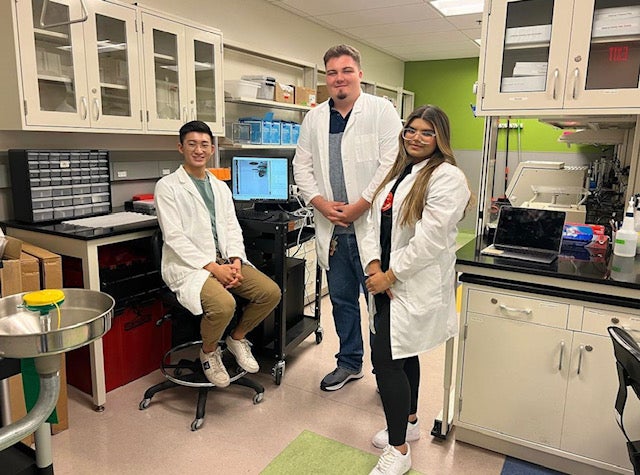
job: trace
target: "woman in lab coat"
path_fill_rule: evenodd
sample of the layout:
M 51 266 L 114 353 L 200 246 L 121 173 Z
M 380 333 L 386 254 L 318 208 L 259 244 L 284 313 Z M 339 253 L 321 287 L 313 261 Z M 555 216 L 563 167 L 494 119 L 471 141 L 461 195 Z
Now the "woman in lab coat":
M 367 275 L 366 288 L 375 297 L 370 299 L 370 326 L 373 333 L 372 359 L 388 428 L 377 433 L 371 442 L 384 451 L 372 474 L 405 473 L 411 467 L 410 450 L 407 441 L 418 440 L 420 433 L 416 415 L 420 373 L 418 355 L 440 344 L 456 333 L 455 276 L 456 225 L 462 217 L 469 201 L 470 193 L 465 176 L 457 166 L 450 145 L 450 127 L 446 114 L 437 107 L 425 104 L 410 115 L 400 136 L 399 152 L 393 167 L 376 191 L 369 215 L 369 231 L 362 244 L 361 259 Z

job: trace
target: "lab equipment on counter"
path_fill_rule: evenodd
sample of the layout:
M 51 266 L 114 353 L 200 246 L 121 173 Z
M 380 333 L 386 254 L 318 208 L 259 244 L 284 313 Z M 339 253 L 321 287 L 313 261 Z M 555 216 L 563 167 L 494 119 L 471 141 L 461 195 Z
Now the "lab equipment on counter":
M 586 207 L 584 203 L 589 193 L 584 187 L 587 167 L 565 166 L 564 162 L 544 161 L 524 161 L 519 163 L 506 190 L 506 196 L 513 207 L 556 210 L 565 212 L 569 222 L 586 222 Z
M 614 255 L 622 257 L 634 257 L 636 253 L 636 248 L 638 235 L 635 229 L 634 216 L 635 200 L 632 198 L 629 202 L 623 221 L 622 227 L 615 233 L 614 250 L 613 249 Z

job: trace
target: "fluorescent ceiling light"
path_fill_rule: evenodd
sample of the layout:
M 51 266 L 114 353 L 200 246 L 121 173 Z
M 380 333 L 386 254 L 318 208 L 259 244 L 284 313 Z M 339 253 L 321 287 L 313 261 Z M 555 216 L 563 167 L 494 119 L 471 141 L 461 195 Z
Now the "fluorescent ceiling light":
M 483 12 L 484 0 L 434 0 L 429 3 L 444 15 L 450 16 L 479 13 Z

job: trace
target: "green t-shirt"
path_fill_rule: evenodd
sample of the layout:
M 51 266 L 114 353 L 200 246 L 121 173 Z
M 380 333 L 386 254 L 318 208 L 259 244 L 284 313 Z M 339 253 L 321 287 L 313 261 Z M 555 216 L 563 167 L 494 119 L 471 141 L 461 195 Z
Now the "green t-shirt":
M 211 224 L 211 228 L 217 250 L 218 248 L 218 241 L 216 228 L 215 201 L 213 191 L 209 182 L 208 178 L 203 179 L 199 179 L 189 175 L 192 181 L 196 187 L 209 211 Z

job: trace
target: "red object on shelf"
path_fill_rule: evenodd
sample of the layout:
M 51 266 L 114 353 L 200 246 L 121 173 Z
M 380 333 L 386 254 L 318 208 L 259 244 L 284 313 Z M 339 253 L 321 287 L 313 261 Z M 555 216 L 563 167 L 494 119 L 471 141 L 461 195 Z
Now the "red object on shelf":
M 132 201 L 149 200 L 153 200 L 154 198 L 154 194 L 137 194 L 132 197 Z
M 156 321 L 163 316 L 163 305 L 159 298 L 146 305 L 128 307 L 120 314 L 114 316 L 111 329 L 102 337 L 103 345 L 106 392 L 124 385 L 158 369 L 164 354 L 171 348 L 171 325 L 167 323 L 156 327 Z M 67 375 L 67 382 L 88 394 L 92 394 L 90 359 L 88 345 L 67 353 L 66 363 Z

